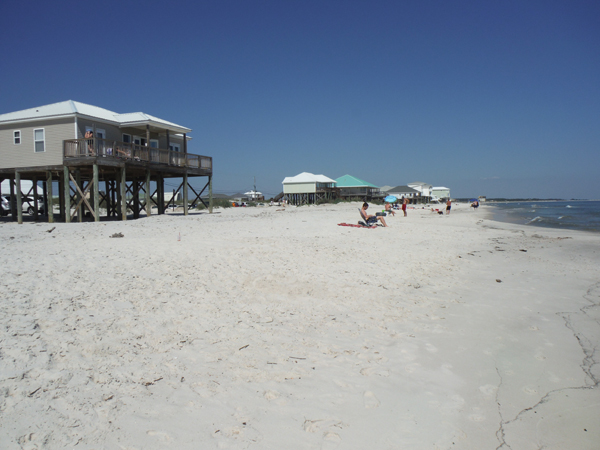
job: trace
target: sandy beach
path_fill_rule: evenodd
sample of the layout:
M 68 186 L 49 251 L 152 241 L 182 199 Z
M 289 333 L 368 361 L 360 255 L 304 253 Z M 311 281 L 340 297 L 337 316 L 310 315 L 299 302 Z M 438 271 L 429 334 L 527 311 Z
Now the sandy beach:
M 121 222 L 85 223 L 0 223 L 1 275 L 0 448 L 5 449 L 478 449 L 598 449 L 600 438 L 600 369 L 595 360 L 600 334 L 600 234 L 537 228 L 491 221 L 484 205 L 477 211 L 455 204 L 449 217 L 421 208 L 387 218 L 389 228 L 366 229 L 337 226 L 342 222 L 357 224 L 359 203 L 336 205 L 215 209 L 215 213 L 171 214 Z

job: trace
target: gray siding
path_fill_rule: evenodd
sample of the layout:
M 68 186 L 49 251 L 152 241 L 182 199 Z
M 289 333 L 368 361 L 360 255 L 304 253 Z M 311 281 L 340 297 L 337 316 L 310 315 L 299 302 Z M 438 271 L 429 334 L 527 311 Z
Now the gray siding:
M 20 125 L 16 124 L 0 124 L 0 169 L 34 167 L 38 166 L 63 165 L 63 140 L 68 139 L 73 139 L 75 133 L 74 118 L 67 119 L 47 120 L 36 122 L 28 122 Z M 45 134 L 45 152 L 36 153 L 34 149 L 34 129 L 44 128 Z M 13 133 L 16 129 L 21 131 L 21 145 L 15 145 L 13 139 Z
M 122 139 L 122 131 L 118 126 L 97 121 L 90 120 L 79 118 L 77 122 L 78 134 L 78 138 L 84 138 L 86 127 L 94 128 L 94 126 L 98 129 L 103 129 L 106 133 L 106 139 L 110 140 L 121 141 Z

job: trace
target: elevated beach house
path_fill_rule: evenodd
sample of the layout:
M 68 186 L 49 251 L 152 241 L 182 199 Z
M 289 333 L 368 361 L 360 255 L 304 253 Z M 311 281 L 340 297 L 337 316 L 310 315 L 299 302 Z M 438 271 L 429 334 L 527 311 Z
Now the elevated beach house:
M 436 187 L 432 187 L 432 189 L 431 194 L 432 198 L 443 199 L 449 199 L 450 197 L 450 189 L 446 187 L 440 186 Z
M 388 189 L 387 192 L 390 195 L 392 195 L 399 199 L 407 198 L 411 200 L 419 196 L 419 191 L 410 187 L 406 185 L 401 185 Z
M 336 181 L 323 175 L 316 175 L 307 172 L 303 172 L 293 177 L 286 177 L 283 181 L 283 194 L 290 204 L 296 205 L 309 204 L 314 204 L 321 200 L 331 200 L 337 197 L 338 190 L 336 187 Z
M 432 193 L 431 193 L 433 186 L 430 184 L 422 182 L 414 182 L 410 183 L 407 183 L 407 186 L 416 190 L 420 193 L 417 196 L 419 202 L 430 202 L 431 198 Z
M 178 178 L 183 180 L 175 195 L 182 192 L 185 215 L 188 210 L 188 187 L 195 195 L 192 203 L 202 201 L 201 194 L 207 188 L 212 199 L 212 158 L 188 153 L 189 128 L 141 112 L 121 114 L 91 105 L 69 100 L 62 102 L 0 115 L 0 180 L 10 180 L 10 193 L 12 200 L 12 216 L 22 223 L 21 196 L 27 195 L 43 201 L 43 211 L 53 212 L 56 201 L 61 220 L 69 222 L 76 217 L 80 222 L 85 214 L 99 222 L 101 205 L 107 216 L 126 220 L 129 210 L 136 219 L 143 210 L 149 217 L 154 202 L 159 215 L 165 212 L 165 179 Z M 207 181 L 203 189 L 196 192 L 188 183 L 189 177 L 206 177 Z M 29 192 L 22 192 L 22 179 L 34 182 Z M 54 221 L 54 213 L 49 213 L 48 222 Z M 39 212 L 36 207 L 34 214 L 37 218 Z
M 336 186 L 340 189 L 339 196 L 342 198 L 358 198 L 363 201 L 365 201 L 384 196 L 378 187 L 373 184 L 350 175 L 345 175 L 336 179 Z

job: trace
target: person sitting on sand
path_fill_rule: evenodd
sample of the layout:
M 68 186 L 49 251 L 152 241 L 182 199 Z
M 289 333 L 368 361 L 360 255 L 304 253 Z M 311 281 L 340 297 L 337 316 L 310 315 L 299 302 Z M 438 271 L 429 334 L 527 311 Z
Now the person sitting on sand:
M 385 211 L 393 216 L 395 216 L 395 213 L 392 208 L 391 204 L 386 202 L 385 205 Z
M 384 227 L 388 227 L 383 216 L 368 215 L 367 210 L 369 206 L 368 203 L 364 202 L 362 207 L 360 213 L 361 211 L 361 215 L 365 221 L 368 226 L 374 225 L 376 224 L 378 220 L 382 223 Z

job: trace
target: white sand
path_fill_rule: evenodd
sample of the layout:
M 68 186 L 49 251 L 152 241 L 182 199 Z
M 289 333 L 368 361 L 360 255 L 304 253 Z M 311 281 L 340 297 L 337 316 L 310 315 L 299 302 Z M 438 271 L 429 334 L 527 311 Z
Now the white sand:
M 70 224 L 0 224 L 1 279 L 0 448 L 5 449 L 246 449 L 599 449 L 600 437 L 600 369 L 595 361 L 600 335 L 600 235 L 502 224 L 485 219 L 485 206 L 476 212 L 457 204 L 449 217 L 423 210 L 409 210 L 409 216 L 388 218 L 389 227 L 372 230 L 336 226 L 341 222 L 357 223 L 359 204 L 293 208 L 239 208 L 182 216 L 160 216 L 125 222 Z M 119 231 L 124 238 L 108 238 Z

